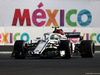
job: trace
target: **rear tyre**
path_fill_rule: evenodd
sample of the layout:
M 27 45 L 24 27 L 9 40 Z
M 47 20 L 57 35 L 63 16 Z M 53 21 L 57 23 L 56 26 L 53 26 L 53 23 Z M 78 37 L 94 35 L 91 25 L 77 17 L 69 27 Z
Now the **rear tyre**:
M 65 52 L 63 56 L 60 54 L 61 58 L 68 59 L 72 58 L 72 45 L 70 41 L 71 40 L 61 40 L 60 43 L 59 49 L 60 51 L 64 51 Z
M 25 44 L 25 41 L 21 40 L 17 40 L 14 45 L 14 50 L 15 58 L 18 59 L 24 59 L 25 57 L 25 52 L 24 48 Z
M 80 49 L 81 57 L 85 58 L 89 58 L 94 57 L 95 53 L 95 46 L 93 41 L 89 40 L 83 40 L 80 44 Z

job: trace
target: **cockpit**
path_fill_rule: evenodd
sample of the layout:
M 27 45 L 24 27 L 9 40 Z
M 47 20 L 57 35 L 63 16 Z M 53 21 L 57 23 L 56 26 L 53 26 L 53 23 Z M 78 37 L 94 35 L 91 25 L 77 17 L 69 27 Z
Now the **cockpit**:
M 57 40 L 61 38 L 61 36 L 59 35 L 54 35 L 56 34 L 50 36 L 51 41 L 52 40 Z

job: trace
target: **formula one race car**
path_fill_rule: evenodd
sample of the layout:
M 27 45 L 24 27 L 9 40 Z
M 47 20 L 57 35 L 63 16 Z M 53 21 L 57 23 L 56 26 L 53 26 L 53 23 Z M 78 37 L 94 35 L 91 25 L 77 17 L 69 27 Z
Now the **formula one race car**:
M 72 58 L 72 56 L 77 55 L 81 55 L 81 57 L 85 58 L 89 58 L 94 57 L 95 51 L 95 46 L 93 41 L 91 40 L 83 40 L 83 36 L 81 36 L 80 32 L 63 32 L 63 30 L 62 29 L 58 29 L 58 27 L 52 27 L 56 29 L 51 33 L 44 33 L 44 39 L 37 38 L 35 41 L 36 42 L 27 43 L 25 41 L 21 40 L 17 40 L 14 45 L 14 49 L 12 53 L 12 56 L 16 58 L 17 59 L 23 59 L 27 56 L 31 56 L 35 57 L 36 56 L 49 58 L 54 57 L 59 57 L 67 59 Z M 76 43 L 75 40 L 72 39 L 74 38 L 78 38 L 77 41 Z

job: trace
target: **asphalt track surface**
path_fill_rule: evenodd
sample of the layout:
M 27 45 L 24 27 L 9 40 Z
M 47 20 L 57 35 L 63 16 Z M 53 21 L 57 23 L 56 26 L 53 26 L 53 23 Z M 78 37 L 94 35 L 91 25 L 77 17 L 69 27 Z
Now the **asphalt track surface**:
M 16 59 L 10 56 L 12 55 L 8 54 L 0 54 L 0 75 L 100 75 L 100 53 L 96 53 L 95 56 L 96 57 L 90 58 L 82 58 L 79 56 L 75 56 L 71 59 L 62 59 L 58 58 L 48 59 L 43 59 L 31 57 L 27 57 L 26 59 Z

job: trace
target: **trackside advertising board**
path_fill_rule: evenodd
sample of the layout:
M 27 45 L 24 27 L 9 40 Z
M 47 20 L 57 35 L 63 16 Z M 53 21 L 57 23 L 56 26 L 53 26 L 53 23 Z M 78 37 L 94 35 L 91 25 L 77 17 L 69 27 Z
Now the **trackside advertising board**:
M 100 45 L 100 1 L 98 0 L 0 0 L 0 45 L 13 45 L 16 40 L 24 40 L 27 42 L 31 41 L 29 40 L 33 40 L 37 37 L 43 37 L 43 33 L 51 32 L 55 29 L 52 29 L 52 26 L 58 26 L 62 28 L 65 32 L 79 32 L 83 33 L 84 39 L 88 40 L 92 40 L 94 41 L 96 45 Z

